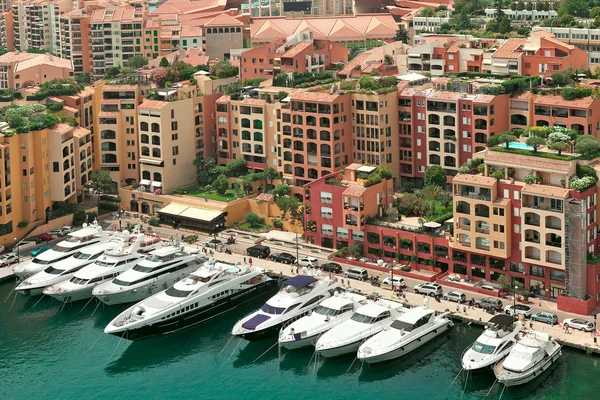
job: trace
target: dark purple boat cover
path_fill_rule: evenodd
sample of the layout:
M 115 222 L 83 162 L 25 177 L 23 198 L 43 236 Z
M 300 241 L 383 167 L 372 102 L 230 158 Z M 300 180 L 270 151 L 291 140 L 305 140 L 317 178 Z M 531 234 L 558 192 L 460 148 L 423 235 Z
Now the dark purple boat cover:
M 264 322 L 270 318 L 271 317 L 263 314 L 257 314 L 249 320 L 245 322 L 242 326 L 246 329 L 255 330 L 257 326 Z

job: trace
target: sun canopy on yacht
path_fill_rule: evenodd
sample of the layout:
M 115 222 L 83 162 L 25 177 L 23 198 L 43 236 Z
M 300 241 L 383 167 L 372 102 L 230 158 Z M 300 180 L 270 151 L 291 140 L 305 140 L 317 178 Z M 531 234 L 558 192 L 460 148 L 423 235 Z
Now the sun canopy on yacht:
M 515 319 L 513 316 L 508 315 L 504 314 L 500 314 L 493 317 L 487 323 L 496 324 L 506 327 L 509 327 L 514 323 Z
M 243 328 L 248 329 L 254 330 L 258 327 L 257 326 L 264 322 L 270 318 L 270 316 L 262 314 L 257 314 L 249 320 L 245 322 L 242 326 Z
M 284 284 L 291 286 L 298 287 L 304 287 L 309 285 L 318 280 L 312 276 L 308 276 L 300 275 L 291 278 L 285 281 L 284 280 Z

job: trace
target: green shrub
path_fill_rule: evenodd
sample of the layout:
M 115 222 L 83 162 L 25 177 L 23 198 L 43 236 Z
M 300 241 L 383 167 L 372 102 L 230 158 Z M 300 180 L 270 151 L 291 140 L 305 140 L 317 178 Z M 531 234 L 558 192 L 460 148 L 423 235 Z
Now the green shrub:
M 73 223 L 72 221 L 73 226 L 81 226 L 85 221 L 86 214 L 85 211 L 80 209 L 81 210 L 76 210 L 73 215 Z
M 20 221 L 17 225 L 18 228 L 23 228 L 27 227 L 28 223 L 27 221 Z
M 103 194 L 100 196 L 100 200 L 112 202 L 116 203 L 120 203 L 121 199 L 119 198 L 121 197 L 109 195 Z
M 504 173 L 501 171 L 494 171 L 496 172 L 492 173 L 492 177 L 498 180 L 503 179 L 504 177 Z
M 160 218 L 155 216 L 153 216 L 149 218 L 148 223 L 151 226 L 155 226 L 155 227 L 160 225 Z
M 90 212 L 86 213 L 86 217 L 89 224 L 90 223 L 97 219 L 98 213 L 94 211 L 95 212 Z
M 411 271 L 411 267 L 407 265 L 405 265 L 400 268 L 400 269 L 405 272 L 409 272 Z
M 280 220 L 274 219 L 273 221 L 273 225 L 274 227 L 279 229 L 283 228 L 283 222 Z
M 188 235 L 190 236 L 186 236 L 184 240 L 186 243 L 191 244 L 195 242 L 198 238 L 198 236 L 196 235 Z M 154 218 L 156 218 L 155 216 Z
M 58 112 L 62 110 L 64 106 L 62 103 L 56 103 L 49 106 L 48 107 L 48 111 L 53 112 Z

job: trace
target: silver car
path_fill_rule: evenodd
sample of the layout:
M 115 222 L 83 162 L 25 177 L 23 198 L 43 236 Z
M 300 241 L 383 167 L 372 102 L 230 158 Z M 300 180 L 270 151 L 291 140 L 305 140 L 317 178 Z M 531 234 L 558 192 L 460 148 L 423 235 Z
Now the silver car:
M 417 294 L 425 294 L 433 297 L 437 295 L 442 296 L 443 294 L 442 286 L 436 283 L 422 283 L 424 284 L 419 284 L 414 287 L 414 293 Z
M 463 292 L 457 291 L 453 291 L 445 293 L 443 299 L 447 301 L 453 301 L 458 303 L 462 303 L 466 301 L 466 296 Z
M 581 319 L 573 318 L 569 318 L 571 319 L 566 319 L 563 321 L 563 325 L 566 329 L 568 327 L 580 330 L 587 332 L 590 332 L 594 330 L 594 324 L 591 322 L 586 321 Z

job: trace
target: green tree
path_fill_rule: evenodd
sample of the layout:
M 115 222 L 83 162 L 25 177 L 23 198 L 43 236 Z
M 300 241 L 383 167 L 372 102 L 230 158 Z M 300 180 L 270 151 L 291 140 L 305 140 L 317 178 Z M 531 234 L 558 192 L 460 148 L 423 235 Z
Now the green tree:
M 431 8 L 424 8 L 420 13 L 419 17 L 433 17 L 435 14 L 434 10 Z
M 517 4 L 516 2 L 512 2 L 510 5 L 510 9 L 513 11 L 516 11 L 517 9 Z
M 461 12 L 457 14 L 455 13 L 452 19 L 453 23 L 455 24 L 455 28 L 459 31 L 464 30 L 468 30 L 472 28 L 471 18 L 469 14 L 468 15 L 465 11 L 461 11 Z
M 104 78 L 107 79 L 111 79 L 119 75 L 120 73 L 120 68 L 118 67 L 111 67 L 106 70 Z
M 18 114 L 9 114 L 5 116 L 10 128 L 15 128 L 19 126 L 23 126 L 27 125 L 27 119 L 22 116 Z
M 89 184 L 96 192 L 98 196 L 98 208 L 100 208 L 100 202 L 101 194 L 106 193 L 112 193 L 114 186 L 113 181 L 110 175 L 110 171 L 101 169 L 97 169 L 91 173 Z
M 559 18 L 560 24 L 560 26 L 568 27 L 568 26 L 572 25 L 573 22 L 575 22 L 575 18 L 573 15 L 569 14 L 564 14 Z
M 581 135 L 577 137 L 575 147 L 574 149 L 576 153 L 582 154 L 585 157 L 594 155 L 600 152 L 600 141 L 594 137 L 589 135 Z
M 600 7 L 593 7 L 590 12 L 590 18 L 595 19 L 595 18 L 600 16 Z
M 289 211 L 292 216 L 294 216 L 299 207 L 299 203 L 298 199 L 294 196 L 286 196 L 282 197 L 276 197 L 275 202 L 281 211 L 282 213 L 282 218 L 286 218 L 286 215 Z
M 525 10 L 525 3 L 521 0 L 519 0 L 516 5 L 516 10 L 520 11 Z
M 211 157 L 201 159 L 197 159 L 193 162 L 197 169 L 198 184 L 201 188 L 210 184 L 222 173 L 221 168 L 217 166 L 215 159 Z
M 561 155 L 562 152 L 570 149 L 570 143 L 564 142 L 554 142 L 548 145 L 549 148 L 558 152 L 558 155 Z
M 446 174 L 444 170 L 440 165 L 434 165 L 427 168 L 425 172 L 424 179 L 424 185 L 427 186 L 433 185 L 437 186 L 446 187 Z
M 252 212 L 248 212 L 245 216 L 245 222 L 249 224 L 253 228 L 261 225 L 264 224 L 265 219 L 262 217 Z
M 284 91 L 279 91 L 277 94 L 277 100 L 280 101 L 281 101 L 288 97 L 288 93 Z
M 502 0 L 495 0 L 494 3 L 494 7 L 496 11 L 495 17 L 498 22 L 500 23 L 505 16 L 503 9 L 504 9 L 504 5 Z
M 226 78 L 233 77 L 237 75 L 240 69 L 233 67 L 229 61 L 225 59 L 226 60 L 221 60 L 216 63 L 214 67 L 214 74 L 219 78 Z
M 525 5 L 527 11 L 533 11 L 534 9 L 534 3 L 530 1 L 526 4 L 526 7 Z
M 230 160 L 226 165 L 224 169 L 225 171 L 225 175 L 229 177 L 236 177 L 240 176 L 246 172 L 247 171 L 245 159 L 236 159 L 234 160 Z
M 590 10 L 586 0 L 562 0 L 557 11 L 559 16 L 564 16 L 562 15 L 568 14 L 579 17 L 585 17 L 589 16 Z
M 546 142 L 543 138 L 534 136 L 532 136 L 527 139 L 526 144 L 529 146 L 533 147 L 534 152 L 537 152 L 538 148 L 544 145 Z
M 89 72 L 83 72 L 75 77 L 76 82 L 81 85 L 89 85 L 91 81 L 91 76 Z
M 169 62 L 166 57 L 162 57 L 159 63 L 159 67 L 161 67 L 165 68 L 169 67 Z
M 511 142 L 518 140 L 516 136 L 509 133 L 503 133 L 499 135 L 498 139 L 498 143 L 505 144 L 506 148 L 508 149 Z
M 276 196 L 276 197 L 280 197 L 289 196 L 291 193 L 291 186 L 290 186 L 286 184 L 282 184 L 277 186 L 272 190 L 272 194 Z
M 272 167 L 267 167 L 262 173 L 263 177 L 265 180 L 265 188 L 267 185 L 267 179 L 272 187 L 273 185 L 273 180 L 279 178 L 279 173 Z
M 374 90 L 378 89 L 379 87 L 376 80 L 371 76 L 367 75 L 362 75 L 359 80 L 359 84 L 361 89 Z
M 217 177 L 212 184 L 212 185 L 220 195 L 224 195 L 227 191 L 229 188 L 229 183 L 225 174 L 222 174 Z
M 409 39 L 409 35 L 408 31 L 405 30 L 403 26 L 400 26 L 398 30 L 397 29 L 396 34 L 394 38 L 395 41 L 400 41 L 406 44 L 408 44 Z
M 495 19 L 490 19 L 487 23 L 485 28 L 487 32 L 498 33 L 499 31 L 499 22 Z
M 140 55 L 135 55 L 127 60 L 125 63 L 125 66 L 132 69 L 136 70 L 141 68 L 148 64 L 148 61 L 144 56 Z
M 500 22 L 498 30 L 499 33 L 504 34 L 508 33 L 512 31 L 512 26 L 511 26 L 509 18 L 506 16 L 504 16 Z

